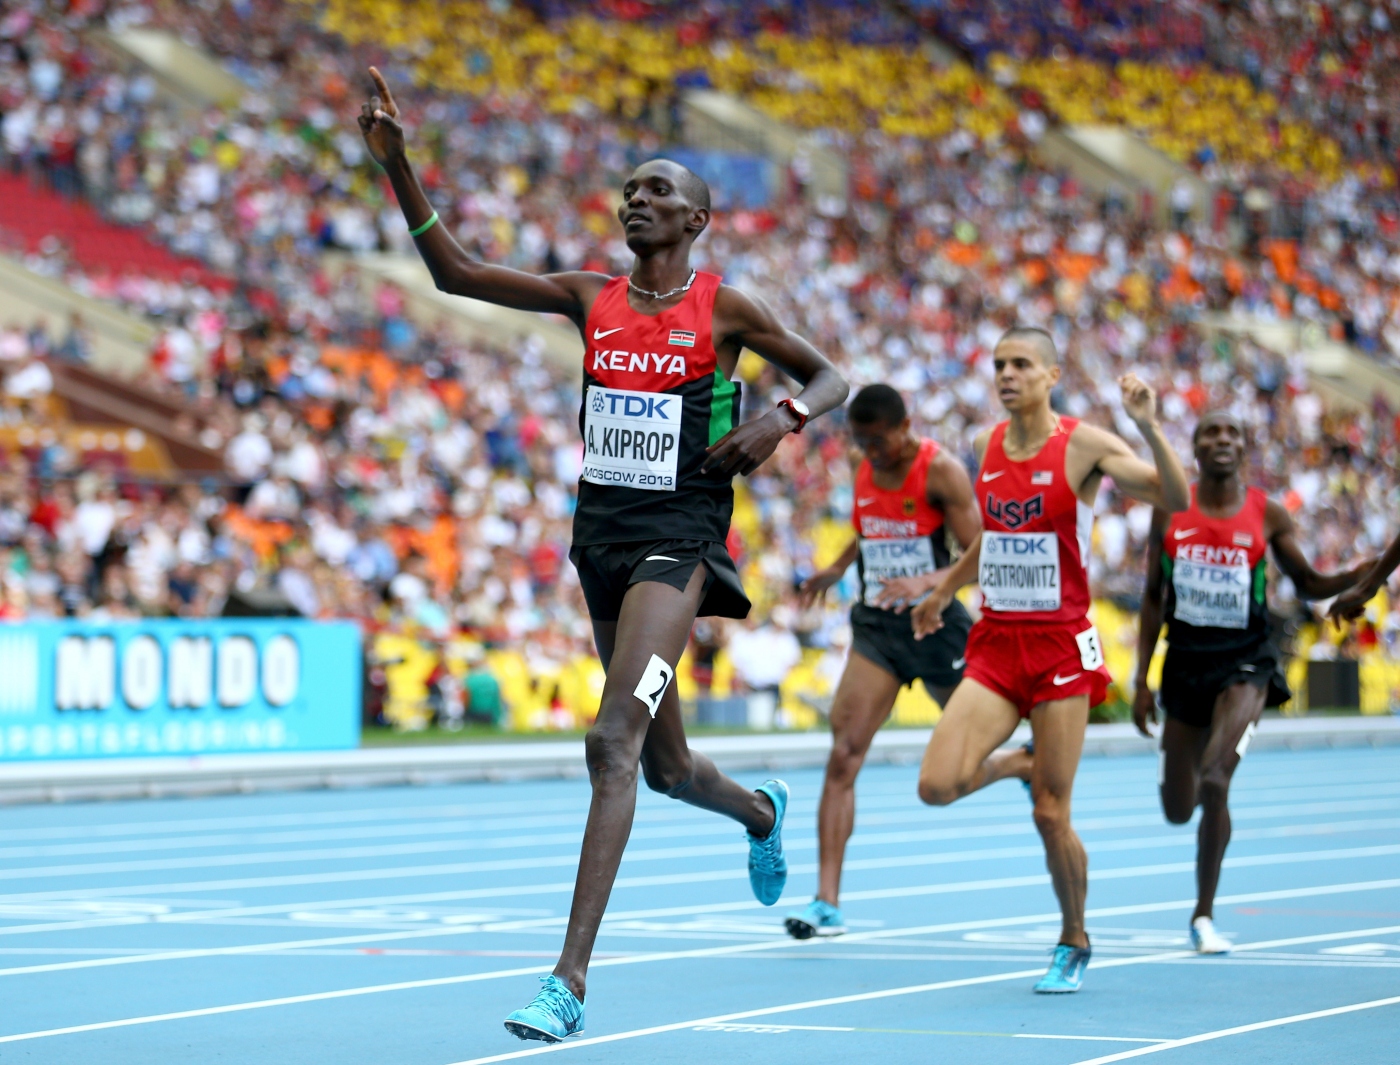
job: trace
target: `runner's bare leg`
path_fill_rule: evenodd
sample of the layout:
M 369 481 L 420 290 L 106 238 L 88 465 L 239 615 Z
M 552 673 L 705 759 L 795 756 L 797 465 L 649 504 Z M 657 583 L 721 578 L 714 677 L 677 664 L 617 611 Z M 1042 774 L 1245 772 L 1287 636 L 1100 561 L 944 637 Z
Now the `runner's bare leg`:
M 1061 943 L 1080 947 L 1088 945 L 1084 916 L 1087 888 L 1087 854 L 1071 823 L 1071 803 L 1074 780 L 1082 750 L 1089 708 L 1087 695 L 1040 703 L 1031 710 L 1031 723 L 1035 749 L 1031 777 L 1031 786 L 1035 823 L 1045 845 L 1047 864 L 1062 913 Z
M 594 623 L 599 653 L 608 671 L 597 721 L 586 737 L 586 757 L 593 790 L 564 946 L 554 971 L 582 1002 L 586 989 L 586 973 L 596 937 L 629 835 L 635 810 L 638 764 L 649 746 L 654 773 L 684 800 L 731 816 L 756 836 L 766 835 L 774 823 L 770 800 L 720 775 L 708 759 L 687 750 L 674 683 L 668 690 L 653 721 L 645 704 L 633 693 L 654 653 L 674 668 L 683 653 L 704 589 L 704 565 L 700 565 L 683 592 L 661 582 L 642 582 L 628 588 L 617 623 Z M 685 766 L 692 767 L 688 782 L 681 776 Z
M 921 800 L 931 805 L 946 805 L 999 779 L 1020 775 L 1021 763 L 1029 758 L 1022 750 L 1019 761 L 994 753 L 1013 733 L 1020 719 L 1016 706 L 1004 697 L 972 679 L 964 678 L 953 691 L 924 754 L 919 774 L 918 793 Z
M 838 905 L 841 874 L 846 846 L 854 827 L 855 809 L 854 784 L 875 734 L 890 713 L 900 688 L 897 677 L 854 650 L 850 655 L 833 700 L 830 715 L 833 738 L 817 815 L 819 851 L 819 875 L 817 896 L 834 906 Z
M 1177 824 L 1187 823 L 1197 802 L 1203 811 L 1198 831 L 1197 878 L 1199 900 L 1190 920 L 1203 916 L 1213 917 L 1213 902 L 1232 828 L 1227 799 L 1232 777 L 1241 759 L 1236 750 L 1249 724 L 1257 722 L 1265 703 L 1266 691 L 1253 684 L 1241 683 L 1229 686 L 1217 696 L 1210 730 L 1196 729 L 1169 718 L 1164 728 L 1163 749 L 1167 754 L 1164 766 L 1163 805 L 1169 820 Z M 1172 793 L 1172 806 L 1168 809 L 1168 788 Z M 1185 803 L 1188 785 L 1190 801 Z M 1189 763 L 1183 755 L 1194 756 Z

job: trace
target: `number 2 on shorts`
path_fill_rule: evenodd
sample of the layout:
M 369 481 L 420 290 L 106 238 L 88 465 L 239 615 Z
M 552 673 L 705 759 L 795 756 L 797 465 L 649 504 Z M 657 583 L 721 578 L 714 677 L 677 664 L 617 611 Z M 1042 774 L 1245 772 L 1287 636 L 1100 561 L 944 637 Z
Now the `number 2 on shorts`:
M 1095 626 L 1091 626 L 1075 636 L 1080 652 L 1082 667 L 1086 670 L 1096 670 L 1105 664 L 1099 635 Z

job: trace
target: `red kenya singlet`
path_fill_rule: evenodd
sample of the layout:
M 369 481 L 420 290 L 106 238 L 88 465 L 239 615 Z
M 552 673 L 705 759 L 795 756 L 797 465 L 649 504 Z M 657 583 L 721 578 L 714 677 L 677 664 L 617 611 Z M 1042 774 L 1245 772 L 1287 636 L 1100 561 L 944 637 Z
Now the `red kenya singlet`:
M 585 324 L 584 393 L 579 425 L 584 442 L 584 459 L 573 532 L 575 545 L 668 539 L 726 541 L 734 502 L 730 476 L 718 472 L 700 473 L 707 448 L 737 424 L 740 399 L 739 385 L 728 381 L 718 367 L 711 334 L 714 299 L 722 279 L 700 271 L 680 304 L 649 317 L 630 308 L 627 277 L 612 278 L 597 296 Z
M 1169 644 L 1175 649 L 1199 651 L 1232 651 L 1251 646 L 1266 638 L 1269 630 L 1266 594 L 1267 576 L 1265 522 L 1267 495 L 1259 488 L 1249 487 L 1239 512 L 1228 518 L 1209 518 L 1199 510 L 1196 485 L 1192 486 L 1190 509 L 1173 514 L 1164 535 L 1162 565 Z
M 874 485 L 872 468 L 868 460 L 862 460 L 856 472 L 853 523 L 860 540 L 858 564 L 862 587 L 862 602 L 870 606 L 884 583 L 897 577 L 928 574 L 951 563 L 943 531 L 944 513 L 929 503 L 927 496 L 928 467 L 939 451 L 938 443 L 923 438 L 903 484 L 893 491 Z
M 1087 617 L 1090 602 L 1087 563 L 1092 525 L 1092 508 L 1081 502 L 1067 481 L 1065 466 L 1066 447 L 1079 420 L 1063 416 L 1037 456 L 1023 461 L 1009 461 L 1003 446 L 1009 421 L 994 427 L 975 486 L 984 528 L 980 549 L 979 582 L 984 597 L 983 614 L 999 622 L 1078 623 Z

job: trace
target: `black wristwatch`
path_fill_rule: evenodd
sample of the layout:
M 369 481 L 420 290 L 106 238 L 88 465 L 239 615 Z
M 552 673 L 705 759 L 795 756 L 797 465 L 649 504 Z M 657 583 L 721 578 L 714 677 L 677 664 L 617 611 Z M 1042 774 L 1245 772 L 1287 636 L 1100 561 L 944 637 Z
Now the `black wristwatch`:
M 789 409 L 798 420 L 797 427 L 792 431 L 796 434 L 800 434 L 810 417 L 810 410 L 801 400 L 793 398 L 785 398 L 778 403 L 776 407 Z

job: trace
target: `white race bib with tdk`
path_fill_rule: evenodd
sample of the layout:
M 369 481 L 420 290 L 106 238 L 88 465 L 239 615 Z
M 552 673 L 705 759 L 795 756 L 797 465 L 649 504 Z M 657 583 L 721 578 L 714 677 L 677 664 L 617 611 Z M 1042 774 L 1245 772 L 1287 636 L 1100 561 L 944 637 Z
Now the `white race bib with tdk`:
M 1194 626 L 1241 630 L 1248 628 L 1249 622 L 1251 572 L 1247 564 L 1231 565 L 1210 564 L 1178 559 L 1173 562 L 1172 580 L 1175 597 L 1174 615 L 1177 620 Z
M 1058 610 L 1061 605 L 1060 557 L 1056 535 L 1052 533 L 1010 533 L 983 531 L 979 562 L 979 582 L 986 606 L 994 610 L 1008 612 L 1037 612 Z
M 585 398 L 584 457 L 582 479 L 591 483 L 649 490 L 675 491 L 676 485 L 683 398 L 677 395 L 608 388 L 595 385 L 589 388 Z
M 935 568 L 931 541 L 928 536 L 904 538 L 860 539 L 865 604 L 871 606 L 885 583 L 900 577 L 925 575 L 934 572 Z

